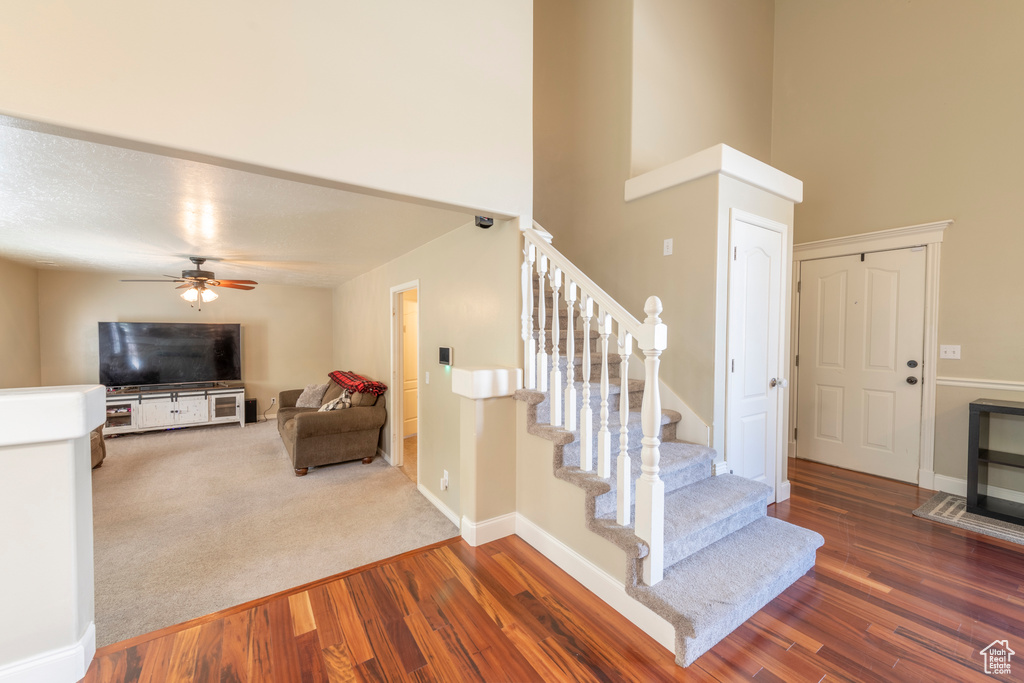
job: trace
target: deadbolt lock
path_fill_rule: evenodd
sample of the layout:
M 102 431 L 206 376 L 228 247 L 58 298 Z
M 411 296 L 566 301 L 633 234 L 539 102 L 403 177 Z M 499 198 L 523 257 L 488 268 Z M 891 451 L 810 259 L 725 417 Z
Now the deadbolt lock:
M 918 366 L 918 362 L 915 360 L 911 360 L 907 362 L 907 366 L 911 368 L 915 368 Z

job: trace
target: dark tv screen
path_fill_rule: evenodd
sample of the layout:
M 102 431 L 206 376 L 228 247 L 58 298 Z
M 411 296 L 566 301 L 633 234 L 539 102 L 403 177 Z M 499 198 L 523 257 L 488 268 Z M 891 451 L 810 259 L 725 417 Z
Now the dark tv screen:
M 186 383 L 241 381 L 240 324 L 220 324 L 99 322 L 99 339 L 100 383 L 112 387 Z

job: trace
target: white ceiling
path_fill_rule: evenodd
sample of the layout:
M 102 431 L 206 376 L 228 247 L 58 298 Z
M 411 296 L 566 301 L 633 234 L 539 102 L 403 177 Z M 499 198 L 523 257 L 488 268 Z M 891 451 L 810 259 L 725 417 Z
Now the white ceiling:
M 58 135 L 0 124 L 0 257 L 38 267 L 111 272 L 136 276 L 178 275 L 182 269 L 193 268 L 188 256 L 208 257 L 205 268 L 226 279 L 252 279 L 262 283 L 330 287 L 368 271 L 473 219 L 471 214 L 415 204 Z

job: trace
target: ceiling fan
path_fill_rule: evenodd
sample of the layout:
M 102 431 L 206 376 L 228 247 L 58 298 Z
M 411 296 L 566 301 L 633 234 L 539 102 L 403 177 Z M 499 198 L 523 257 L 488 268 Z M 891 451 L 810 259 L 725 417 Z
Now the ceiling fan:
M 210 287 L 219 287 L 246 290 L 252 290 L 258 282 L 250 280 L 237 280 L 215 279 L 215 273 L 201 269 L 207 258 L 190 257 L 190 261 L 195 265 L 195 269 L 183 270 L 180 277 L 165 275 L 163 277 L 172 279 L 149 280 L 137 279 L 120 280 L 124 282 L 173 282 L 182 283 L 175 289 L 186 289 L 180 296 L 185 300 L 193 304 L 198 301 L 200 311 L 202 303 L 212 301 L 218 298 L 218 294 Z

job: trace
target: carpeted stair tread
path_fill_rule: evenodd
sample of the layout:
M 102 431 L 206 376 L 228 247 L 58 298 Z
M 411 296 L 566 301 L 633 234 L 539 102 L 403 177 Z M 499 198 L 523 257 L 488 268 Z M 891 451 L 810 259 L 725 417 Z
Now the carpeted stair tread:
M 665 538 L 664 565 L 670 566 L 721 539 L 764 515 L 767 507 L 767 498 L 771 492 L 771 488 L 759 482 L 732 475 L 722 475 L 715 477 L 710 477 L 665 494 Z
M 626 588 L 630 594 L 674 625 L 676 632 L 677 663 L 687 666 L 754 614 L 814 566 L 816 551 L 824 542 L 819 534 L 771 517 L 763 517 L 666 569 L 663 581 L 651 587 L 642 584 Z

